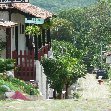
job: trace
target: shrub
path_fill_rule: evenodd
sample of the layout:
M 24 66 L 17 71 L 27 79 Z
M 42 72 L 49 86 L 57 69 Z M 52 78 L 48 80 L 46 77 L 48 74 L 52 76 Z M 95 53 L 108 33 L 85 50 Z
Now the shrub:
M 8 86 L 11 90 L 24 92 L 25 93 L 30 94 L 30 90 L 32 90 L 34 93 L 34 95 L 38 95 L 39 93 L 38 89 L 35 88 L 35 86 L 34 88 L 32 84 L 26 84 L 25 81 L 17 79 L 17 78 L 8 77 L 7 75 L 0 75 L 0 79 L 1 77 L 0 82 L 0 86 L 4 85 Z M 1 90 L 1 89 L 0 88 L 0 90 Z
M 14 69 L 14 62 L 16 62 L 12 59 L 6 59 L 0 58 L 0 73 L 4 73 L 2 72 L 8 71 Z
M 5 93 L 7 90 L 8 92 L 7 88 L 0 86 L 0 95 Z

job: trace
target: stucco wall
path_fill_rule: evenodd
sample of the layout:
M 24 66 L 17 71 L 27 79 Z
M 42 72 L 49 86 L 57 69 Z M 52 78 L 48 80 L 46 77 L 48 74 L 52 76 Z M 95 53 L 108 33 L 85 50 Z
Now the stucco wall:
M 111 56 L 107 56 L 106 59 L 106 63 L 111 64 Z
M 18 42 L 18 50 L 25 50 L 26 49 L 26 45 L 25 32 L 23 33 L 25 34 L 20 34 L 20 23 L 24 25 L 24 29 L 25 27 L 25 16 L 18 13 L 12 13 L 11 17 L 11 21 L 14 22 L 18 23 L 18 39 L 19 37 Z M 11 51 L 15 50 L 15 28 L 12 28 L 11 31 Z M 0 11 L 0 19 L 2 19 L 6 21 L 9 21 L 9 12 L 7 11 Z M 6 40 L 6 31 L 0 28 L 0 38 L 2 38 L 5 42 Z M 2 50 L 4 51 L 0 52 L 2 57 L 5 58 L 6 58 L 6 50 Z
M 24 24 L 24 29 L 25 27 L 25 16 L 18 13 L 12 13 L 11 17 L 11 21 L 14 22 L 18 23 L 18 51 L 23 50 L 27 49 L 26 48 L 26 44 L 25 33 L 24 31 L 24 34 L 20 34 L 20 22 L 23 26 Z M 12 46 L 12 50 L 16 50 L 14 49 L 15 47 L 16 46 Z M 14 37 L 13 39 L 13 43 L 15 41 Z M 13 45 L 15 45 L 14 43 Z M 15 34 L 14 33 L 14 35 L 15 35 Z
M 1 27 L 0 28 L 0 40 L 6 42 L 6 29 Z M 3 20 L 1 19 L 5 20 L 9 20 L 9 15 L 8 11 L 0 11 L 0 19 Z M 2 58 L 6 58 L 6 49 L 5 49 L 1 51 L 0 54 Z
M 7 11 L 0 11 L 0 19 L 2 19 L 6 21 L 10 20 L 9 19 L 9 12 Z
M 47 88 L 46 90 L 46 77 L 44 73 L 44 70 L 41 64 L 40 65 L 40 61 L 37 60 L 36 63 L 36 80 L 38 83 L 39 89 L 42 94 L 43 98 L 46 99 L 46 94 L 47 96 L 46 92 Z
M 6 29 L 4 28 L 5 29 L 0 29 L 0 43 L 1 41 L 6 42 Z M 0 55 L 2 58 L 6 58 L 6 49 L 4 47 L 4 50 L 0 51 Z

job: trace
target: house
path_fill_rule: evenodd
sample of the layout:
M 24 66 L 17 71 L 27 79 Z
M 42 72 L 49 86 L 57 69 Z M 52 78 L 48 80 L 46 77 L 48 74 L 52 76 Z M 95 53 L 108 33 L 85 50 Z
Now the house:
M 106 62 L 107 64 L 111 64 L 111 52 L 110 51 L 106 51 L 108 52 L 104 53 L 104 57 L 106 58 Z
M 0 0 L 0 20 L 2 20 L 5 22 L 7 21 L 9 23 L 15 23 L 13 26 L 13 27 L 0 28 L 0 40 L 6 42 L 6 49 L 5 49 L 1 52 L 1 57 L 4 58 L 11 58 L 16 59 L 16 65 L 18 68 L 19 69 L 15 71 L 15 77 L 27 81 L 34 80 L 38 82 L 40 91 L 43 93 L 44 97 L 46 97 L 46 93 L 47 91 L 46 87 L 48 87 L 46 83 L 46 77 L 44 73 L 43 72 L 43 68 L 40 64 L 41 55 L 42 56 L 44 56 L 45 54 L 46 57 L 51 55 L 51 43 L 50 32 L 50 28 L 46 29 L 44 28 L 42 29 L 42 33 L 37 36 L 32 37 L 28 35 L 25 34 L 25 27 L 28 25 L 34 24 L 35 25 L 40 24 L 38 25 L 44 24 L 48 22 L 50 22 L 50 17 L 51 19 L 54 15 L 46 10 L 42 9 L 39 7 L 37 7 L 29 3 L 29 0 Z

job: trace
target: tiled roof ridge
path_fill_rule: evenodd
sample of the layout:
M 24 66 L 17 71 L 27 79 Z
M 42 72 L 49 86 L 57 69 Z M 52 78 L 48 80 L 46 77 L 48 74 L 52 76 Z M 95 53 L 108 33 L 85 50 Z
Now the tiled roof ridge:
M 12 3 L 12 7 L 13 7 L 26 13 L 32 14 L 33 16 L 40 17 L 40 18 L 44 18 L 44 19 L 49 17 L 49 18 L 53 16 L 53 14 L 50 12 L 44 9 L 37 6 L 31 4 L 31 3 Z M 24 6 L 24 7 L 23 6 Z M 33 10 L 33 11 L 32 11 Z M 42 16 L 42 17 L 41 16 Z M 43 17 L 44 16 L 44 17 Z
M 29 13 L 27 14 L 34 16 L 38 18 L 42 18 L 45 19 L 50 18 L 54 16 L 54 14 L 50 12 L 49 11 L 44 9 L 45 8 L 41 8 L 30 3 L 11 3 L 7 4 L 0 4 L 0 8 L 3 9 L 4 8 L 9 9 L 14 8 L 21 11 L 25 13 Z

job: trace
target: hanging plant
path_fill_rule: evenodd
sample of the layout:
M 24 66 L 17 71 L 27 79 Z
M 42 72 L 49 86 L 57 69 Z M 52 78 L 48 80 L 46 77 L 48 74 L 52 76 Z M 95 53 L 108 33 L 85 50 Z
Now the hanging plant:
M 43 24 L 42 25 L 42 29 L 50 29 L 52 26 L 52 21 L 48 21 Z
M 40 27 L 33 25 L 31 26 L 27 26 L 25 32 L 27 35 L 33 35 L 31 36 L 38 35 L 41 33 Z

